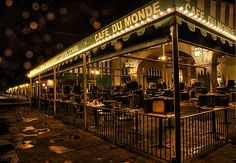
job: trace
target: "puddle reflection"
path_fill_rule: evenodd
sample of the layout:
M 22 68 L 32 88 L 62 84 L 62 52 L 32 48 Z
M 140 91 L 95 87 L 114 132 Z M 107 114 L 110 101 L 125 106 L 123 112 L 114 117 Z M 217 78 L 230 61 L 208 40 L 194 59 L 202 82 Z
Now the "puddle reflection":
M 22 132 L 33 131 L 36 129 L 32 126 L 27 126 L 27 128 L 26 126 L 24 130 L 22 130 Z
M 66 147 L 62 146 L 51 146 L 49 147 L 50 151 L 54 152 L 58 154 L 62 154 L 70 151 L 73 151 L 73 149 L 70 149 Z
M 63 141 L 80 141 L 81 140 L 80 136 L 72 135 L 68 135 L 68 136 L 56 138 L 49 141 L 51 143 L 55 143 Z
M 31 122 L 37 120 L 39 119 L 35 117 L 32 118 L 30 117 L 22 117 L 24 123 L 25 122 Z
M 34 145 L 30 143 L 34 143 L 33 142 L 32 140 L 23 140 L 25 141 L 20 141 L 16 144 L 16 148 L 24 149 L 28 149 L 34 147 Z

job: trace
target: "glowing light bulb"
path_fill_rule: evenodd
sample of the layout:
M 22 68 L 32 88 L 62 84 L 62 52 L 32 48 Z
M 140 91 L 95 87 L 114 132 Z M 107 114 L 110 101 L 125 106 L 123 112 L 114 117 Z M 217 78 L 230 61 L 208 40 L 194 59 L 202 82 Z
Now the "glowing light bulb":
M 173 9 L 169 8 L 168 7 L 167 12 L 171 12 L 172 10 Z
M 179 7 L 179 11 L 183 11 L 183 7 Z

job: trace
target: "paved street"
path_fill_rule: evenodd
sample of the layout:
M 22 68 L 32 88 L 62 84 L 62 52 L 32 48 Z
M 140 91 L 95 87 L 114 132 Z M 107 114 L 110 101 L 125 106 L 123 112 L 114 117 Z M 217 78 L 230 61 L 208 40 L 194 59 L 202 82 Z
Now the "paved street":
M 133 153 L 120 147 L 107 142 L 91 134 L 70 125 L 64 125 L 61 121 L 46 115 L 41 112 L 24 107 L 1 107 L 0 112 L 0 124 L 1 122 L 0 140 L 9 140 L 14 143 L 20 160 L 20 162 L 38 162 L 57 163 L 61 162 L 65 163 L 76 162 L 89 162 L 99 162 L 103 163 L 108 162 L 114 162 L 121 163 L 125 162 L 140 163 L 153 163 L 158 161 L 142 155 Z M 232 163 L 236 162 L 236 146 L 234 143 L 230 143 L 221 148 L 216 151 L 211 153 L 205 157 L 194 160 L 190 162 L 203 163 L 207 162 L 211 163 L 216 162 Z
M 62 162 L 66 163 L 73 162 L 89 163 L 94 162 L 102 162 L 100 163 L 109 162 L 128 162 L 143 163 L 141 162 L 150 163 L 157 162 L 156 160 L 130 152 L 115 145 L 106 142 L 101 139 L 96 137 L 91 134 L 79 129 L 72 126 L 63 124 L 62 122 L 39 112 L 30 110 L 23 107 L 16 108 L 1 108 L 1 117 L 2 121 L 5 120 L 5 124 L 9 124 L 9 132 L 1 132 L 0 139 L 12 139 L 16 146 L 16 149 L 19 156 L 20 162 L 43 162 L 58 163 Z

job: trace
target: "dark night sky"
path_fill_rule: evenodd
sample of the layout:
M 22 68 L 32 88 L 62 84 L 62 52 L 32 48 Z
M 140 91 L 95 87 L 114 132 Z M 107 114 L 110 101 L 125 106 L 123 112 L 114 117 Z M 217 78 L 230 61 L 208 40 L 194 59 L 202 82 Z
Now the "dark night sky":
M 57 54 L 66 48 L 103 27 L 146 3 L 151 0 L 1 0 L 0 3 L 0 73 L 0 89 L 15 85 L 27 81 L 26 74 L 29 70 L 53 56 Z M 234 0 L 230 0 L 230 2 L 234 2 Z

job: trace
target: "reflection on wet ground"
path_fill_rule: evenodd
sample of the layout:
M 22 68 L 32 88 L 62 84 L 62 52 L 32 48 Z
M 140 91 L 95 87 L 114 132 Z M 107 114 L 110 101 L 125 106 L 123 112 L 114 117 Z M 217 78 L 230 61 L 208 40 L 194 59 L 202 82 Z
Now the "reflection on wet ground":
M 31 118 L 33 117 L 22 117 L 23 122 L 31 122 L 37 120 L 39 119 L 35 117 Z
M 51 129 L 47 128 L 37 129 L 32 126 L 26 126 L 28 127 L 24 127 L 26 128 L 22 130 L 23 134 L 19 134 L 22 135 L 24 137 L 31 136 L 35 136 L 40 135 L 51 131 L 49 130 Z
M 73 151 L 73 149 L 70 149 L 64 146 L 51 146 L 49 147 L 50 151 L 54 152 L 58 154 L 62 154 L 70 151 Z
M 34 147 L 34 145 L 30 143 L 34 143 L 33 142 L 32 140 L 23 140 L 25 141 L 21 141 L 17 142 L 16 147 L 16 148 L 25 149 L 26 149 Z
M 7 134 L 12 138 L 16 148 L 21 162 L 26 162 L 24 163 L 33 162 L 46 162 L 50 163 L 55 162 L 66 163 L 79 162 L 83 163 L 92 162 L 98 162 L 102 163 L 109 162 L 119 162 L 121 163 L 128 158 L 130 158 L 136 155 L 127 151 L 122 149 L 117 148 L 109 148 L 110 145 L 96 137 L 84 131 L 69 125 L 66 125 L 60 121 L 49 116 L 47 116 L 37 111 L 31 110 L 27 108 L 20 107 L 10 111 L 7 108 L 4 114 L 6 115 L 0 114 L 0 121 L 1 123 L 1 118 L 5 118 L 3 122 L 3 126 L 7 126 Z M 141 163 L 139 160 L 137 163 Z M 2 112 L 0 109 L 0 113 Z M 151 161 L 148 163 L 152 163 Z M 1 127 L 0 132 L 1 134 Z
M 24 130 L 22 130 L 22 132 L 33 131 L 36 129 L 32 126 L 27 126 L 27 128 L 26 126 Z
M 49 141 L 51 143 L 56 143 L 64 141 L 80 141 L 81 139 L 81 137 L 80 136 L 72 135 L 66 135 L 68 136 L 60 137 L 56 138 Z

